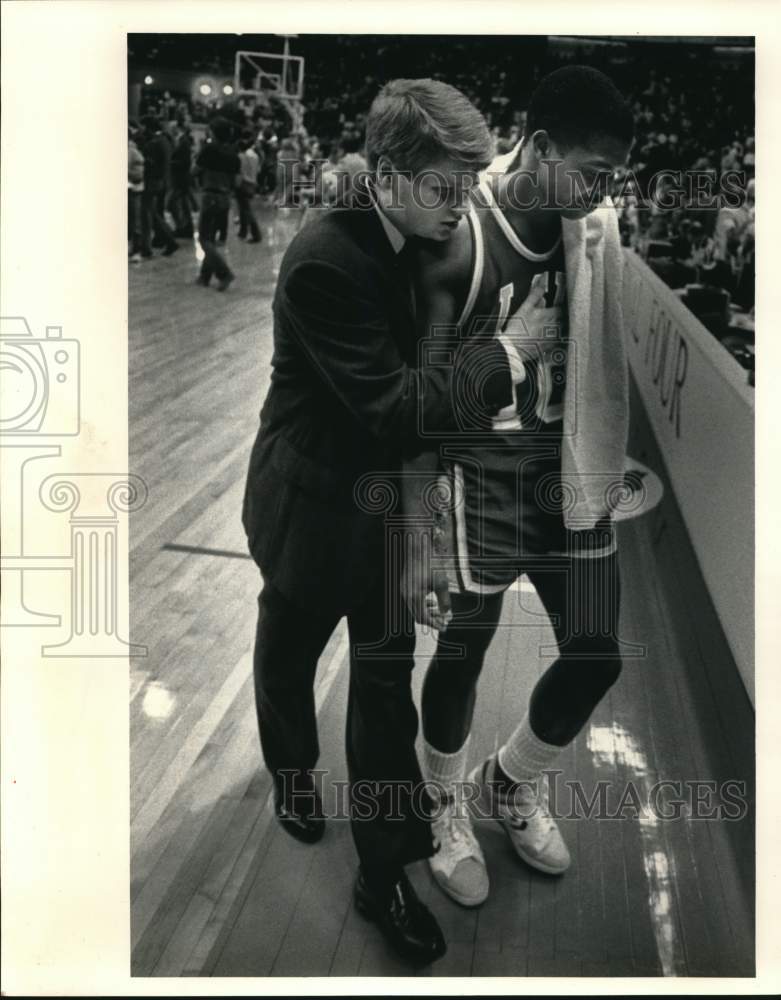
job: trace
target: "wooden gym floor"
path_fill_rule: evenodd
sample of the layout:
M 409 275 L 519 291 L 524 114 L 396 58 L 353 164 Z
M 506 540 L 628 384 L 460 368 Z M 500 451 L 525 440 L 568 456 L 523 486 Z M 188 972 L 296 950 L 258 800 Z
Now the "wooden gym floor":
M 232 221 L 227 252 L 238 279 L 226 294 L 196 286 L 196 247 L 182 240 L 178 254 L 129 267 L 130 470 L 146 480 L 150 499 L 131 519 L 131 641 L 147 645 L 149 655 L 130 661 L 132 974 L 139 976 L 410 976 L 411 971 L 388 953 L 378 932 L 355 912 L 350 899 L 356 861 L 347 821 L 332 820 L 320 845 L 304 847 L 277 828 L 256 732 L 251 663 L 259 573 L 247 555 L 240 515 L 246 465 L 268 379 L 272 342 L 270 306 L 278 260 L 299 220 L 294 212 L 259 211 L 265 240 L 259 247 L 238 242 Z M 498 826 L 487 821 L 476 824 L 493 882 L 491 896 L 481 908 L 467 911 L 444 897 L 421 862 L 410 871 L 415 885 L 441 921 L 449 946 L 446 957 L 418 976 L 749 976 L 754 974 L 753 713 L 701 584 L 678 512 L 668 490 L 659 509 L 621 526 L 622 638 L 648 647 L 645 658 L 628 660 L 621 678 L 561 760 L 561 781 L 582 781 L 586 794 L 605 781 L 613 804 L 631 781 L 643 800 L 656 781 L 745 781 L 748 814 L 738 821 L 646 818 L 561 820 L 561 829 L 573 855 L 573 868 L 559 880 L 536 873 L 516 859 Z M 524 579 L 506 598 L 503 623 L 488 654 L 480 686 L 472 750 L 475 763 L 514 727 L 536 678 L 549 663 L 537 650 L 553 638 L 534 592 Z M 346 780 L 343 739 L 347 678 L 346 636 L 342 624 L 329 642 L 318 669 L 317 704 L 327 790 Z M 640 410 L 635 409 L 632 453 L 665 476 Z M 415 697 L 434 641 L 421 635 Z

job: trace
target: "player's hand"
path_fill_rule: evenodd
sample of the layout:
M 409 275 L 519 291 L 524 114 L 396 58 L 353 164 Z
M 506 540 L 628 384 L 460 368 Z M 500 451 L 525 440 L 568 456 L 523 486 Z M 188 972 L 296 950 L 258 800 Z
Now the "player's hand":
M 438 631 L 444 630 L 452 619 L 452 613 L 446 572 L 432 568 L 431 555 L 425 550 L 425 546 L 417 544 L 413 553 L 408 550 L 401 586 L 402 596 L 417 623 L 433 628 Z

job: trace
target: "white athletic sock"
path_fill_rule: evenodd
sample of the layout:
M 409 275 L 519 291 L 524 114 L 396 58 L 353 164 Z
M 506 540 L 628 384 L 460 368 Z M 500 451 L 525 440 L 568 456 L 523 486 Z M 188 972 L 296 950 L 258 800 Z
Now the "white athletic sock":
M 437 783 L 442 788 L 438 790 L 441 796 L 443 791 L 449 797 L 454 797 L 456 792 L 456 786 L 464 781 L 467 761 L 471 739 L 471 734 L 460 749 L 453 753 L 444 753 L 437 750 L 424 739 L 423 744 L 423 772 L 426 780 Z M 434 795 L 433 787 L 429 792 Z
M 498 752 L 498 763 L 503 772 L 515 782 L 538 782 L 542 771 L 552 766 L 564 747 L 543 742 L 532 732 L 528 712 Z

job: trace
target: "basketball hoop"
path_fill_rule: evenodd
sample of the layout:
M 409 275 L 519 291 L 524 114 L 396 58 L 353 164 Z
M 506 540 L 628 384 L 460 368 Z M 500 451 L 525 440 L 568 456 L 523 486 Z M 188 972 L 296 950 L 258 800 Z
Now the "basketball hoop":
M 284 35 L 284 53 L 257 52 L 243 50 L 235 52 L 234 93 L 237 99 L 244 97 L 254 97 L 259 103 L 267 103 L 270 97 L 274 97 L 281 101 L 289 115 L 294 129 L 299 128 L 303 119 L 304 57 L 289 54 L 289 38 L 298 36 Z

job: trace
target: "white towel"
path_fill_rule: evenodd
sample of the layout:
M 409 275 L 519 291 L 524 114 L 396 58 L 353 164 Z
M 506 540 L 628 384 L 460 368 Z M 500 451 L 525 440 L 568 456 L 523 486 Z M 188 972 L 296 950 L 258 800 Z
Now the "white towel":
M 562 220 L 567 286 L 570 349 L 568 354 L 564 403 L 564 439 L 562 463 L 562 482 L 566 497 L 565 522 L 570 529 L 588 528 L 613 509 L 625 495 L 624 480 L 629 414 L 628 391 L 628 366 L 623 332 L 622 291 L 623 256 L 615 207 L 609 198 L 583 220 Z
M 628 496 L 623 473 L 632 466 L 626 454 L 629 418 L 629 376 L 623 329 L 622 292 L 623 255 L 615 207 L 609 197 L 583 220 L 562 220 L 567 288 L 570 350 L 568 354 L 564 403 L 565 433 L 562 462 L 562 483 L 568 501 L 564 513 L 565 525 L 573 530 L 591 527 Z M 511 151 L 495 158 L 481 176 L 485 177 L 506 172 L 515 166 L 521 146 L 520 140 Z

